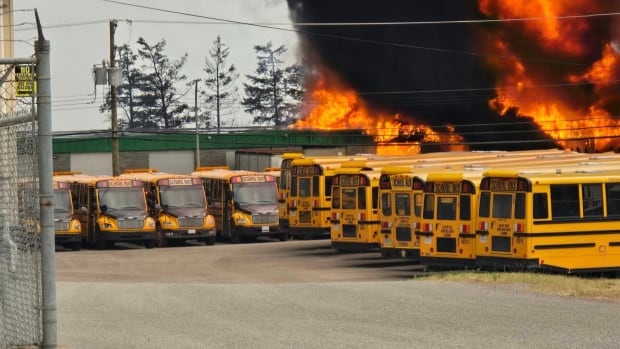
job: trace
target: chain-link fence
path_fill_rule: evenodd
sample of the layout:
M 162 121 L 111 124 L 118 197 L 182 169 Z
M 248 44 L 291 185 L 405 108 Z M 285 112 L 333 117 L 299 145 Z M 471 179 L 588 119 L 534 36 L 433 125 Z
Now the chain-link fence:
M 35 82 L 34 65 L 1 64 L 0 69 L 0 154 L 0 348 L 10 348 L 41 344 L 43 335 L 42 322 L 42 291 L 40 227 L 39 214 L 38 135 L 37 124 L 35 120 L 35 98 L 26 96 L 29 87 L 34 95 Z M 18 75 L 22 68 L 27 74 Z

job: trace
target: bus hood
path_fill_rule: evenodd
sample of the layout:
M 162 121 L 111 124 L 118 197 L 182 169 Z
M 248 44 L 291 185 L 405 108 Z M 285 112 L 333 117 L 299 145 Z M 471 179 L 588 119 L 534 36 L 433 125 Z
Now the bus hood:
M 147 212 L 146 212 L 142 210 L 128 209 L 130 210 L 114 209 L 116 210 L 108 210 L 103 214 L 119 219 L 143 219 L 147 217 L 148 216 Z
M 54 215 L 54 220 L 57 221 L 68 221 L 72 218 L 72 214 L 69 212 L 55 212 Z
M 165 211 L 173 216 L 180 217 L 204 217 L 207 213 L 205 209 L 203 208 L 169 208 Z
M 247 205 L 239 205 L 239 208 L 244 211 L 245 211 L 250 214 L 270 214 L 277 213 L 278 209 L 277 204 L 251 204 Z

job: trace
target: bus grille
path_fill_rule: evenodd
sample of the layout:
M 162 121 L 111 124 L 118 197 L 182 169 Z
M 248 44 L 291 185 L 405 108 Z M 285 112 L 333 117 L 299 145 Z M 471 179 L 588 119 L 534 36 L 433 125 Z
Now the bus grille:
M 179 227 L 201 227 L 203 226 L 204 218 L 202 217 L 179 217 L 178 219 Z
M 456 239 L 454 238 L 437 238 L 437 252 L 445 252 L 456 253 Z
M 493 250 L 491 251 L 506 252 L 510 252 L 511 250 L 511 237 L 493 236 L 491 241 L 492 245 L 491 249 Z
M 350 238 L 355 238 L 356 236 L 356 225 L 348 224 L 343 224 L 342 228 L 343 230 L 343 237 Z
M 311 211 L 299 211 L 299 222 L 302 223 L 311 223 Z
M 119 229 L 138 229 L 143 227 L 144 226 L 144 222 L 141 218 L 140 220 L 118 220 L 118 225 Z
M 252 220 L 253 224 L 277 224 L 278 222 L 278 216 L 275 214 L 264 214 L 262 215 L 254 215 L 252 216 Z
M 408 227 L 397 227 L 396 230 L 396 240 L 399 241 L 411 241 L 411 229 Z
M 57 230 L 61 231 L 65 231 L 69 230 L 69 222 L 56 221 L 58 222 L 54 222 L 54 229 Z

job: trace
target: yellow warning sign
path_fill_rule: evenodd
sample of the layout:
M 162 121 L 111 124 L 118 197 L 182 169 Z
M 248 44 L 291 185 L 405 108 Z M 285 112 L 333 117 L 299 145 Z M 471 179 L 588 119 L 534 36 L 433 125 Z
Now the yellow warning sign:
M 33 65 L 19 65 L 15 67 L 16 94 L 16 97 L 30 97 L 36 94 L 36 73 Z

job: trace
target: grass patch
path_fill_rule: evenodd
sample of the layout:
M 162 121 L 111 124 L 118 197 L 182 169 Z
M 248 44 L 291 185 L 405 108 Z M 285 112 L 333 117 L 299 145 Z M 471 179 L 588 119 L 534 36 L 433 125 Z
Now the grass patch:
M 503 286 L 513 286 L 532 291 L 546 294 L 620 302 L 620 279 L 615 278 L 595 277 L 589 277 L 570 275 L 562 275 L 538 273 L 518 272 L 482 272 L 476 271 L 458 272 L 444 272 L 438 273 L 430 272 L 424 276 L 425 279 L 442 281 L 467 282 Z

